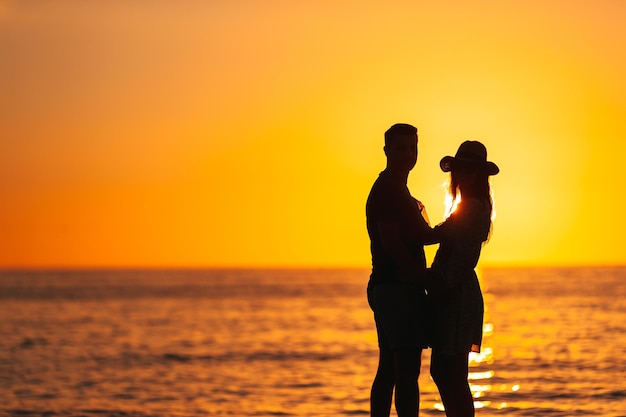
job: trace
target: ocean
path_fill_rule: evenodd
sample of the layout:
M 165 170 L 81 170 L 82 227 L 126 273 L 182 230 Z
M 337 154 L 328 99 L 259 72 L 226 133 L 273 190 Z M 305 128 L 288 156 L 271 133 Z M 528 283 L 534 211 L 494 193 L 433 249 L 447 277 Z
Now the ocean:
M 369 391 L 377 363 L 376 332 L 365 294 L 369 271 L 364 269 L 320 270 L 198 270 L 0 271 L 0 416 L 239 416 L 369 416 Z M 484 351 L 471 357 L 470 380 L 478 416 L 626 416 L 626 267 L 603 267 L 599 268 L 508 268 L 479 270 L 486 304 Z M 438 394 L 428 372 L 429 351 L 424 351 L 420 381 L 421 395 L 420 416 L 444 416 Z

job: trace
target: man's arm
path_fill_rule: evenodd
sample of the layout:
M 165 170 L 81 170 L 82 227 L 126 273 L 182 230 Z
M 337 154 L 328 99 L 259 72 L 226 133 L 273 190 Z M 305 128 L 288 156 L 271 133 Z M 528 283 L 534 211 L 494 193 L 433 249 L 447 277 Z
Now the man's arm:
M 377 223 L 382 245 L 385 251 L 394 261 L 399 266 L 400 272 L 400 280 L 408 282 L 422 282 L 426 274 L 426 268 L 412 256 L 400 239 L 400 223 L 392 221 L 378 221 Z

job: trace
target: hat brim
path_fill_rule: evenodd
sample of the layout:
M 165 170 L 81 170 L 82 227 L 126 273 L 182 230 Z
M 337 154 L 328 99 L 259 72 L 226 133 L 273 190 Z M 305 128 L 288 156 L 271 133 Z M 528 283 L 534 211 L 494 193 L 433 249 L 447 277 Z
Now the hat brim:
M 480 168 L 484 170 L 489 176 L 499 174 L 499 167 L 494 163 L 490 161 L 478 161 L 470 159 L 461 158 L 457 158 L 452 156 L 446 156 L 440 160 L 440 167 L 443 172 L 451 172 L 455 164 L 459 162 L 472 164 L 480 166 Z

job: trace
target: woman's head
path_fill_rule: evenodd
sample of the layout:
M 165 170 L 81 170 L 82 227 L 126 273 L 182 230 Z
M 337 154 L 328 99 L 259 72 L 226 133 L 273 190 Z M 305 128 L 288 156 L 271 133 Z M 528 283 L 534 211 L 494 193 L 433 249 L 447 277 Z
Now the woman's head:
M 484 170 L 474 164 L 457 163 L 454 168 L 450 171 L 450 191 L 454 198 L 458 192 L 463 196 L 489 200 L 490 196 L 489 175 L 486 174 Z
M 485 146 L 481 143 L 477 141 L 465 141 L 459 147 L 454 157 L 450 156 L 446 156 L 440 160 L 440 166 L 443 171 L 451 173 L 450 190 L 453 196 L 456 196 L 457 191 L 460 191 L 461 195 L 490 199 L 489 176 L 496 175 L 499 171 L 498 166 L 494 163 L 487 160 L 487 151 Z
M 450 156 L 444 157 L 440 162 L 441 169 L 445 172 L 450 172 L 449 194 L 454 202 L 458 194 L 466 198 L 476 198 L 485 201 L 489 206 L 491 212 L 493 205 L 489 180 L 489 176 L 496 175 L 499 171 L 498 166 L 494 163 L 487 160 L 487 151 L 484 145 L 477 141 L 466 141 L 461 144 L 454 157 Z

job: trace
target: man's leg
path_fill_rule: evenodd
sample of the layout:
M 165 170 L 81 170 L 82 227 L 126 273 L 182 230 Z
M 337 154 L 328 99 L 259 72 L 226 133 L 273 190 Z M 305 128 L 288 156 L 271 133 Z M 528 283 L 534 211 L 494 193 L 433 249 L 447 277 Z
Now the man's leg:
M 377 372 L 371 387 L 370 402 L 370 413 L 371 417 L 389 417 L 390 415 L 395 380 L 393 352 L 389 344 L 388 337 L 382 328 L 383 324 L 381 320 L 380 313 L 376 314 L 377 308 L 377 303 L 374 294 L 374 288 L 368 288 L 368 302 L 374 313 L 379 349 L 379 359 Z
M 370 412 L 371 417 L 389 417 L 390 413 L 393 395 L 393 391 L 395 382 L 393 352 L 387 348 L 379 348 L 379 362 L 377 372 L 371 388 L 370 405 Z
M 398 417 L 417 417 L 419 414 L 419 387 L 418 380 L 421 364 L 421 349 L 417 348 L 399 348 L 394 351 L 394 360 L 396 379 L 396 385 L 395 404 Z

